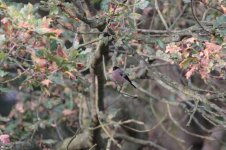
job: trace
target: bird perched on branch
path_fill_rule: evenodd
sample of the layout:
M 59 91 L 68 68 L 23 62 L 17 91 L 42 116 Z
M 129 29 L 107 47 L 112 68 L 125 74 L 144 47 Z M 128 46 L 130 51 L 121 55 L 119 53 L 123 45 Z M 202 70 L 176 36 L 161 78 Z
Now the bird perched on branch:
M 125 82 L 129 82 L 135 89 L 136 87 L 125 73 L 125 72 L 118 67 L 116 66 L 114 66 L 113 69 L 112 76 L 112 80 L 117 84 L 122 87 Z

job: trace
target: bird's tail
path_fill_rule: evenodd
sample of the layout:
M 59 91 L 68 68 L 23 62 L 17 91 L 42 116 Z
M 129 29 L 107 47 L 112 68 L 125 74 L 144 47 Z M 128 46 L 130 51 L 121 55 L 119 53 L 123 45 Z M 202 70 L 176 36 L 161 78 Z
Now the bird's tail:
M 135 88 L 137 87 L 130 81 L 130 84 Z

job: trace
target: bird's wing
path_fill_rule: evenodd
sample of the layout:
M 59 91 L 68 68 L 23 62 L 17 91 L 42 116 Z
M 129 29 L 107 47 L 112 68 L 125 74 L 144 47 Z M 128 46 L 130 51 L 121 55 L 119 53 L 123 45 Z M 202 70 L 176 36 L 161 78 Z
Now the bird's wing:
M 121 70 L 120 70 L 119 74 L 132 85 L 132 86 L 136 88 L 136 87 L 135 84 L 134 86 L 132 82 L 126 74 Z
M 123 77 L 125 73 L 121 70 L 119 70 L 120 77 L 121 75 Z
M 119 72 L 120 76 L 121 76 L 128 81 L 131 82 L 129 78 L 124 71 L 120 70 Z

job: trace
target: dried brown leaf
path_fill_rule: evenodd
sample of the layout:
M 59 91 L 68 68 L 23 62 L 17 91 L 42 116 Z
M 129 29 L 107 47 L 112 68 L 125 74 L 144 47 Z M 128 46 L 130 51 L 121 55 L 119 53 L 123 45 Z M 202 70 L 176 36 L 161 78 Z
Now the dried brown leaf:
M 42 85 L 47 86 L 48 87 L 52 82 L 52 81 L 48 79 L 44 79 L 46 80 L 41 81 Z

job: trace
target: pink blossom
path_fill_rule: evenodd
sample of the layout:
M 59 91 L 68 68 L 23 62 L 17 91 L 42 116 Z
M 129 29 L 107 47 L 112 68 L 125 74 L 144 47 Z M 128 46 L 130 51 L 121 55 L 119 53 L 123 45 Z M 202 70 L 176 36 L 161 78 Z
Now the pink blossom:
M 9 135 L 7 134 L 4 134 L 0 135 L 0 140 L 3 144 L 7 144 L 10 143 Z

